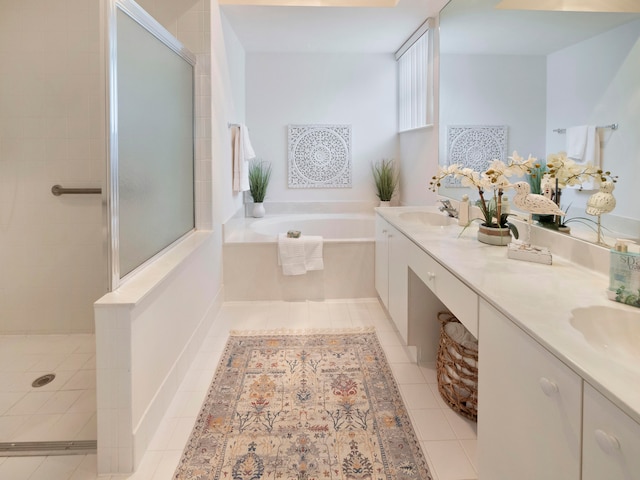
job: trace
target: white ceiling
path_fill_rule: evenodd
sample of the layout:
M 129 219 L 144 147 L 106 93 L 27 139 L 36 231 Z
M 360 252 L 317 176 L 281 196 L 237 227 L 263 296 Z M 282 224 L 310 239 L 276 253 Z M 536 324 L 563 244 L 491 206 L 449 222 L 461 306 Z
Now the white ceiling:
M 640 14 L 626 13 L 604 13 L 553 11 L 502 10 L 493 8 L 500 0 L 452 0 L 440 14 L 440 51 L 444 53 L 493 54 L 516 54 L 545 55 L 567 47 L 627 22 L 640 18 Z
M 247 52 L 337 52 L 362 53 L 395 52 L 402 44 L 428 17 L 436 15 L 448 0 L 399 0 L 396 7 L 377 8 L 337 7 L 300 7 L 221 5 L 222 10 Z
M 410 35 L 429 17 L 436 17 L 449 0 L 399 0 L 396 7 L 388 8 L 259 6 L 243 5 L 221 5 L 222 10 L 247 52 L 329 52 L 366 53 L 395 52 Z M 452 0 L 442 13 L 441 50 L 451 53 L 547 54 L 578 42 L 618 25 L 640 17 L 639 14 L 530 11 L 492 9 L 500 0 Z

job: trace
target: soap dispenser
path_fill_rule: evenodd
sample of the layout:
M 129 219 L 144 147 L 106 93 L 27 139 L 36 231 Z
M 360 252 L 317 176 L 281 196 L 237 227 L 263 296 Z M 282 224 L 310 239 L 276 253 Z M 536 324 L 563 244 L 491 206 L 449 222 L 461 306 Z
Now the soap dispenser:
M 462 198 L 458 205 L 458 224 L 461 226 L 467 226 L 469 223 L 469 196 L 465 194 Z
M 640 253 L 632 240 L 624 239 L 616 239 L 616 242 L 610 254 L 610 276 L 608 296 L 612 300 L 638 307 L 640 307 Z

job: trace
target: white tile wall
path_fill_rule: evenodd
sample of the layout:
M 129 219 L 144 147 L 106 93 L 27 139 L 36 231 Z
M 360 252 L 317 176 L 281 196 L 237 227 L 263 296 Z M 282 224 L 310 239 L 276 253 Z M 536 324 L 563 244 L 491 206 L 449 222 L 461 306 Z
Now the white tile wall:
M 57 183 L 67 186 L 102 186 L 105 161 L 104 94 L 100 89 L 99 2 L 34 0 L 29 2 L 5 1 L 1 3 L 0 42 L 0 60 L 7 68 L 0 69 L 0 245 L 2 270 L 12 274 L 0 276 L 0 333 L 60 333 L 93 331 L 92 303 L 106 290 L 106 265 L 103 249 L 101 200 L 99 196 L 55 197 L 50 193 L 51 186 Z
M 34 0 L 29 2 L 3 1 L 0 26 L 0 62 L 11 67 L 0 70 L 0 253 L 0 264 L 13 274 L 0 277 L 0 333 L 49 333 L 94 332 L 92 303 L 106 292 L 107 268 L 104 246 L 102 204 L 99 196 L 78 196 L 54 197 L 50 192 L 51 186 L 58 183 L 68 187 L 103 186 L 106 166 L 105 87 L 100 35 L 100 2 L 81 0 Z M 196 81 L 196 226 L 201 229 L 212 229 L 211 182 L 211 82 L 209 0 L 183 2 L 183 8 L 168 0 L 140 1 L 197 56 Z

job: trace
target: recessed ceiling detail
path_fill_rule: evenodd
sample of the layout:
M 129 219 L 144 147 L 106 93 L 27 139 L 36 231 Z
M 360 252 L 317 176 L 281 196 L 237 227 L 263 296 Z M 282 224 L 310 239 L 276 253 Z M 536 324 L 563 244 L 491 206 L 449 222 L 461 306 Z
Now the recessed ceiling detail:
M 614 2 L 610 0 L 503 0 L 496 5 L 495 9 L 524 10 L 566 11 L 571 12 L 632 13 L 640 13 L 640 3 L 636 0 L 618 0 Z
M 373 7 L 377 8 L 384 7 L 395 7 L 399 0 L 219 0 L 220 5 L 242 5 L 265 6 L 284 6 L 307 7 Z

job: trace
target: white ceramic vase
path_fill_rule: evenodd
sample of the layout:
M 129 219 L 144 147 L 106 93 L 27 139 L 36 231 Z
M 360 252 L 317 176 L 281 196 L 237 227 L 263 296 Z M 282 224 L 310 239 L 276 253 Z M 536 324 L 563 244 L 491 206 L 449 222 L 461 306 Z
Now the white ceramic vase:
M 380 201 L 379 207 L 389 207 L 391 202 L 389 201 Z
M 261 218 L 265 215 L 265 211 L 264 204 L 261 202 L 255 202 L 253 206 L 252 216 L 255 218 Z

